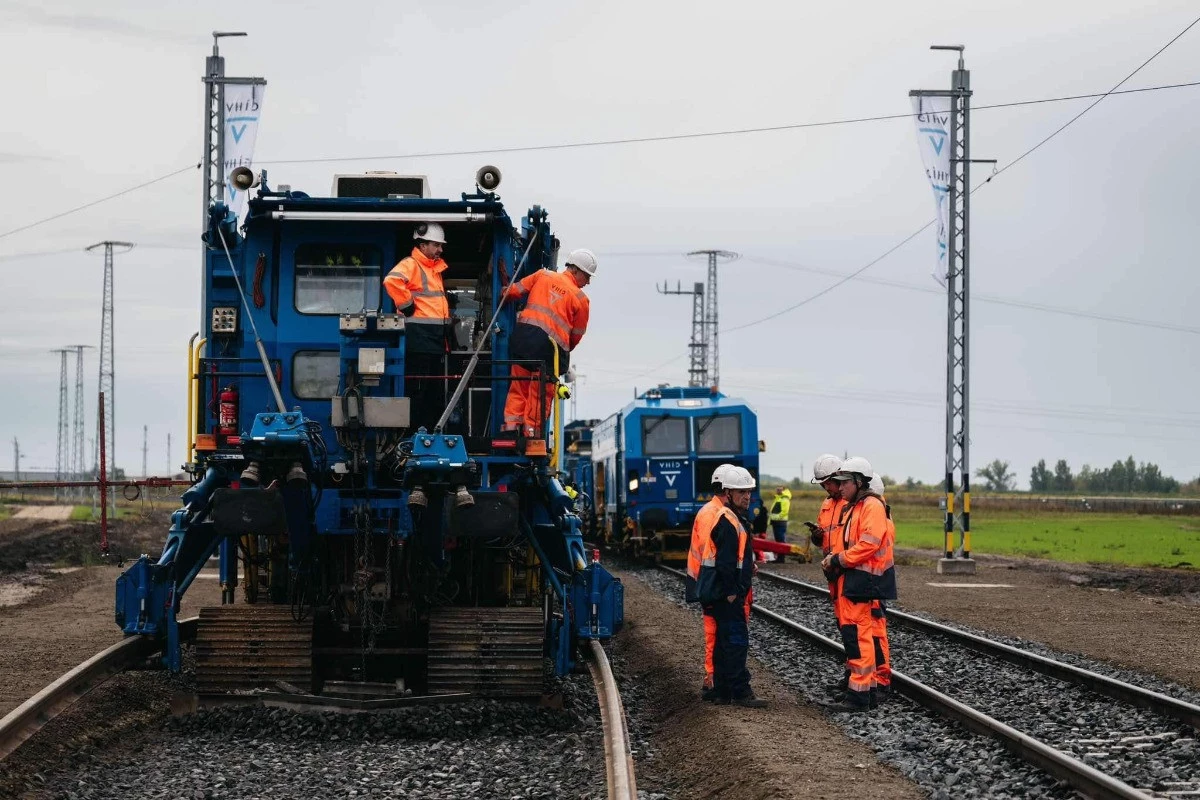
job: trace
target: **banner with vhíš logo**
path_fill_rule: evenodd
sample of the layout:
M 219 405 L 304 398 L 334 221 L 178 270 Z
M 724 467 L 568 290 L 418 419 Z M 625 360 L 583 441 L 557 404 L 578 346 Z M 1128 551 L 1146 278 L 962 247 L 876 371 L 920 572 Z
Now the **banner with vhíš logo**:
M 919 148 L 923 164 L 934 194 L 937 211 L 937 233 L 938 263 L 936 277 L 944 281 L 949 269 L 948 252 L 949 197 L 951 174 L 951 156 L 952 144 L 950 135 L 951 97 L 914 95 L 911 99 L 917 127 Z
M 226 202 L 232 211 L 240 217 L 245 208 L 248 192 L 234 188 L 229 179 L 230 173 L 238 167 L 252 168 L 252 162 L 262 105 L 265 85 L 261 83 L 226 83 L 224 89 L 223 170 Z

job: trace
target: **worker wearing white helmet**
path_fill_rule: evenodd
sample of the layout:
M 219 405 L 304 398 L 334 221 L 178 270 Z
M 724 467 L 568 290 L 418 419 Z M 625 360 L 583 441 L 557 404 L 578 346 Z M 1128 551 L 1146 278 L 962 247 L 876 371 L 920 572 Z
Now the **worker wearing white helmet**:
M 405 393 L 410 399 L 412 427 L 424 426 L 432 429 L 443 409 L 445 397 L 445 378 L 423 378 L 448 374 L 444 363 L 450 314 L 450 304 L 444 286 L 442 276 L 449 266 L 441 256 L 447 240 L 442 226 L 437 223 L 419 223 L 413 231 L 414 247 L 409 256 L 398 262 L 384 279 L 384 288 L 395 304 L 396 311 L 407 316 L 404 343 Z
M 750 685 L 750 676 L 746 666 L 748 647 L 748 630 L 745 603 L 752 586 L 753 553 L 746 527 L 746 516 L 756 482 L 747 469 L 735 466 L 723 472 L 722 492 L 698 513 L 694 526 L 696 545 L 689 551 L 686 586 L 689 601 L 701 603 L 705 614 L 716 621 L 716 641 L 713 654 L 714 669 L 712 699 L 716 703 L 730 703 L 749 708 L 765 708 L 766 702 L 755 697 Z
M 702 616 L 705 639 L 704 656 L 704 678 L 702 683 L 701 696 L 704 701 L 713 701 L 716 697 L 713 688 L 714 672 L 713 655 L 716 642 L 717 624 L 712 616 L 706 614 Z M 722 463 L 713 470 L 710 481 L 712 497 L 702 511 L 710 505 L 721 502 L 719 495 L 723 490 L 723 484 L 726 474 L 736 466 L 729 463 Z M 706 536 L 707 532 L 702 530 L 699 523 L 704 514 L 699 512 L 693 522 L 689 552 L 699 552 L 701 548 L 701 537 Z
M 809 529 L 811 543 L 822 550 L 823 557 L 841 549 L 840 526 L 841 514 L 846 505 L 841 496 L 841 483 L 834 477 L 836 472 L 841 469 L 843 463 L 841 458 L 833 454 L 826 453 L 818 457 L 813 466 L 811 482 L 818 484 L 826 491 L 827 496 L 822 502 L 815 521 L 808 521 L 803 524 Z M 837 593 L 837 580 L 830 580 L 828 584 L 835 621 L 840 634 L 841 624 L 837 616 L 839 605 L 836 601 Z M 848 672 L 840 681 L 826 687 L 830 692 L 845 692 L 848 687 Z
M 543 427 L 553 403 L 558 376 L 566 374 L 570 366 L 570 354 L 585 335 L 590 315 L 590 301 L 582 290 L 597 273 L 596 255 L 587 249 L 576 249 L 567 256 L 565 272 L 541 269 L 509 287 L 505 295 L 508 300 L 525 301 L 508 344 L 510 360 L 541 363 L 541 372 L 531 365 L 513 364 L 510 369 L 510 385 L 505 405 L 503 426 L 505 430 L 522 430 L 529 438 L 545 438 Z
M 881 498 L 870 490 L 870 482 L 875 473 L 868 461 L 861 457 L 849 457 L 833 476 L 841 485 L 841 496 L 847 502 L 842 514 L 841 549 L 826 556 L 821 565 L 827 576 L 836 583 L 837 617 L 846 654 L 848 689 L 831 709 L 847 711 L 867 711 L 880 693 L 874 691 L 881 683 L 878 664 L 886 661 L 886 654 L 880 652 L 881 643 L 877 643 L 875 617 L 884 614 L 884 601 L 896 599 L 896 586 L 893 554 L 894 530 L 891 526 L 888 509 Z

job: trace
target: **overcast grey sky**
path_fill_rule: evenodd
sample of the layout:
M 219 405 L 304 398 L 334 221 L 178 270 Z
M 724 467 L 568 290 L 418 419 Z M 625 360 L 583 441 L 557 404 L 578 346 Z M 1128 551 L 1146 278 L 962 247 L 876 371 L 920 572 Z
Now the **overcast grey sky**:
M 759 409 L 766 472 L 795 476 L 823 451 L 866 455 L 885 474 L 937 480 L 944 458 L 945 297 L 935 280 L 932 229 L 819 299 L 758 325 L 731 331 L 800 302 L 876 258 L 933 217 L 911 119 L 676 141 L 466 157 L 378 158 L 342 164 L 285 162 L 320 157 L 365 157 L 689 133 L 907 113 L 909 88 L 946 88 L 954 57 L 927 50 L 931 43 L 965 43 L 976 105 L 1107 91 L 1200 14 L 1194 3 L 1036 2 L 692 3 L 194 3 L 104 2 L 0 2 L 0 68 L 5 76 L 5 112 L 0 122 L 0 233 L 198 162 L 201 150 L 203 66 L 214 28 L 250 32 L 223 45 L 228 73 L 269 79 L 256 156 L 273 180 L 312 193 L 327 192 L 333 172 L 387 169 L 428 175 L 438 196 L 469 190 L 477 166 L 495 162 L 505 173 L 500 192 L 514 214 L 543 204 L 566 248 L 586 246 L 600 253 L 591 327 L 578 352 L 581 416 L 606 417 L 648 384 L 685 381 L 690 303 L 655 293 L 654 282 L 703 280 L 704 268 L 681 253 L 712 246 L 742 253 L 721 275 L 722 385 Z M 1037 458 L 1100 466 L 1131 454 L 1185 481 L 1200 474 L 1196 317 L 1200 86 L 1110 98 L 973 197 L 972 464 L 1008 459 L 1024 485 Z M 187 339 L 198 327 L 200 176 L 192 171 L 0 241 L 0 466 L 11 469 L 12 436 L 19 436 L 26 467 L 54 467 L 59 346 L 99 341 L 101 258 L 76 251 L 106 237 L 140 245 L 116 264 L 117 463 L 139 473 L 143 424 L 149 426 L 151 472 L 166 470 L 165 434 L 174 433 L 173 465 L 182 462 Z M 1011 161 L 1087 106 L 1084 100 L 974 113 L 972 155 Z M 1128 82 L 1125 88 L 1200 81 L 1199 25 Z M 1000 301 L 1149 321 L 1166 329 L 1050 313 Z M 95 394 L 95 352 L 87 361 L 87 397 Z

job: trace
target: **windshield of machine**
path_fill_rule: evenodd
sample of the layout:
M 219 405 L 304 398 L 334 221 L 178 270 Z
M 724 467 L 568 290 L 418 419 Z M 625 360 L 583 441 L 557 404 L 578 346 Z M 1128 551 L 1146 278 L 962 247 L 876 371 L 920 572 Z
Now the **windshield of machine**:
M 740 417 L 733 415 L 721 415 L 694 419 L 696 430 L 696 451 L 701 454 L 724 453 L 736 453 L 741 451 L 741 432 Z
M 660 417 L 642 417 L 643 453 L 648 456 L 673 455 L 685 455 L 689 453 L 688 440 L 688 427 L 686 418 L 660 416 Z
M 381 284 L 381 254 L 376 248 L 364 245 L 305 244 L 297 247 L 295 253 L 295 308 L 301 314 L 338 314 L 374 310 L 379 307 Z

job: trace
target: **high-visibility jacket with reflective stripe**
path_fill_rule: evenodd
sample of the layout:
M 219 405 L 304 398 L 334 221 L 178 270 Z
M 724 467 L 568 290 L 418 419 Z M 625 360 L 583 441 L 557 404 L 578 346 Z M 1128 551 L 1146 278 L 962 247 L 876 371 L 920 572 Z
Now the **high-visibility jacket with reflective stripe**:
M 774 497 L 772 503 L 769 521 L 774 522 L 787 522 L 789 517 L 791 495 L 790 490 L 784 489 L 782 493 L 777 493 Z
M 394 301 L 397 311 L 402 311 L 411 305 L 414 310 L 408 322 L 418 323 L 430 321 L 443 322 L 449 319 L 450 315 L 442 277 L 442 273 L 449 267 L 443 259 L 432 260 L 428 258 L 415 247 L 409 257 L 401 260 L 384 279 L 385 290 Z
M 880 496 L 868 493 L 849 507 L 842 529 L 842 552 L 836 557 L 845 570 L 841 592 L 846 598 L 858 601 L 873 599 L 895 600 L 897 596 L 894 561 L 894 528 L 890 519 L 890 511 Z
M 722 587 L 717 568 L 718 548 L 713 536 L 714 531 L 722 520 L 731 526 L 735 534 L 737 551 L 736 562 L 736 572 L 740 574 L 744 568 L 748 537 L 745 528 L 735 513 L 718 497 L 714 497 L 699 510 L 693 524 L 691 544 L 689 549 L 685 585 L 685 598 L 688 602 L 713 603 L 731 594 L 744 593 L 736 588 L 731 592 L 728 586 Z M 739 579 L 735 575 L 734 582 L 735 587 Z
M 578 344 L 586 331 L 590 314 L 590 300 L 568 274 L 542 269 L 528 276 L 510 288 L 507 296 L 511 299 L 526 299 L 526 304 L 518 316 L 518 321 L 542 329 L 552 341 L 565 351 L 572 351 Z
M 825 554 L 841 552 L 841 538 L 838 534 L 842 512 L 846 502 L 843 498 L 827 498 L 821 504 L 816 521 L 822 535 L 821 549 Z

